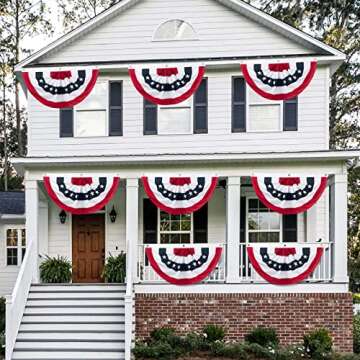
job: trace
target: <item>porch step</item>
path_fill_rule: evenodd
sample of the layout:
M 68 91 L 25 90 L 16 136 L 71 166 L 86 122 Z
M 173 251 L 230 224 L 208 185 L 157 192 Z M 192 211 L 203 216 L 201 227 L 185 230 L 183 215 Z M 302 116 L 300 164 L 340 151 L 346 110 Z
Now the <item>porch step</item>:
M 124 298 L 126 289 L 124 285 L 119 284 L 113 285 L 87 284 L 83 285 L 35 285 L 31 287 L 13 353 L 12 359 L 40 360 L 48 360 L 65 359 L 69 360 L 88 359 L 108 360 L 113 359 L 124 359 L 125 347 L 125 309 Z

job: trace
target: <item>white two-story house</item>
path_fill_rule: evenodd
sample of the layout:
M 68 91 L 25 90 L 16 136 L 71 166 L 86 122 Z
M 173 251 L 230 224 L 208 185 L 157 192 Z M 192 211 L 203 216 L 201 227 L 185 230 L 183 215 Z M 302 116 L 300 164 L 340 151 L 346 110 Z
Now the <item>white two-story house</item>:
M 359 151 L 329 151 L 329 88 L 332 74 L 345 58 L 344 54 L 238 0 L 124 0 L 23 61 L 16 68 L 28 98 L 29 124 L 28 157 L 14 160 L 17 170 L 25 174 L 27 248 L 13 293 L 7 300 L 7 359 L 129 359 L 132 340 L 145 338 L 156 326 L 173 326 L 181 333 L 200 329 L 206 324 L 218 324 L 227 328 L 227 338 L 240 341 L 249 330 L 260 325 L 276 328 L 284 344 L 299 342 L 305 332 L 321 327 L 329 328 L 339 351 L 352 351 L 352 300 L 348 290 L 347 257 L 347 164 L 358 159 Z M 72 284 L 40 284 L 39 267 L 44 255 L 63 256 L 71 260 L 73 268 Z M 109 254 L 115 255 L 126 252 L 126 284 L 105 284 L 101 276 L 104 263 Z

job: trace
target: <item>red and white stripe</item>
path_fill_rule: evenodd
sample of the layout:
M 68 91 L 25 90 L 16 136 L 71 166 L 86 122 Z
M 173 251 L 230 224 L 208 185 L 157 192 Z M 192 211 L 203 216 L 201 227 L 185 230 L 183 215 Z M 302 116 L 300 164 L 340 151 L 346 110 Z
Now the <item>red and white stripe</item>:
M 180 244 L 178 245 L 149 245 L 145 251 L 150 264 L 154 270 L 161 278 L 170 283 L 177 285 L 188 285 L 198 283 L 206 279 L 214 270 L 220 261 L 222 254 L 222 247 L 216 245 L 204 244 L 190 245 L 185 247 Z M 162 248 L 166 248 L 166 254 L 171 261 L 177 264 L 189 264 L 193 261 L 197 261 L 202 256 L 201 249 L 206 247 L 209 251 L 209 255 L 207 261 L 197 268 L 193 270 L 183 271 L 177 271 L 167 266 L 162 260 L 159 251 Z
M 218 178 L 209 176 L 188 176 L 184 177 L 162 176 L 151 175 L 142 177 L 143 185 L 146 193 L 150 199 L 156 206 L 162 210 L 175 215 L 180 214 L 188 214 L 198 210 L 208 202 L 212 196 L 216 188 Z M 198 183 L 198 178 L 200 177 L 205 179 L 205 183 L 197 195 L 190 199 L 182 200 L 177 200 L 166 197 L 163 193 L 159 192 L 155 182 L 155 178 L 161 178 L 164 186 L 164 191 L 174 193 L 184 193 L 194 191 Z
M 41 70 L 42 71 L 46 86 L 51 87 L 65 87 L 70 84 L 75 82 L 79 79 L 78 71 L 81 70 L 85 71 L 86 76 L 83 84 L 78 88 L 71 91 L 71 93 L 59 94 L 52 94 L 46 91 L 39 85 L 36 77 L 36 73 L 41 71 L 39 70 L 31 70 L 22 73 L 23 78 L 26 85 L 31 94 L 41 103 L 46 106 L 54 108 L 61 108 L 72 107 L 83 101 L 92 91 L 96 83 L 99 73 L 98 69 L 90 68 L 72 68 L 70 69 L 64 69 L 60 71 L 55 71 L 52 69 Z
M 115 176 L 91 176 L 63 175 L 58 174 L 58 175 L 44 176 L 44 185 L 50 198 L 61 208 L 73 214 L 86 214 L 93 213 L 102 209 L 114 196 L 119 186 L 120 178 Z M 87 200 L 79 200 L 77 196 L 88 193 L 90 192 L 94 192 L 94 198 Z M 106 186 L 99 191 L 97 189 L 101 186 L 99 182 L 101 177 L 106 177 Z M 64 184 L 59 186 L 58 182 L 58 178 L 64 178 Z M 72 192 L 76 194 L 72 199 L 65 195 Z
M 284 80 L 287 76 L 291 76 L 297 72 L 296 65 L 299 61 L 286 61 L 286 63 L 277 63 L 263 62 L 260 64 L 248 63 L 250 64 L 241 64 L 241 68 L 245 79 L 250 87 L 257 93 L 263 97 L 272 100 L 285 100 L 294 98 L 303 92 L 310 84 L 316 72 L 317 66 L 317 61 L 301 61 L 304 65 L 304 71 L 301 77 L 296 82 L 281 86 L 272 86 L 260 79 L 258 77 L 254 68 L 255 65 L 260 65 L 264 75 L 274 80 L 279 79 Z
M 129 68 L 129 74 L 134 86 L 143 97 L 152 102 L 159 105 L 171 105 L 180 103 L 186 100 L 195 93 L 203 78 L 205 73 L 205 67 L 198 64 L 185 64 L 168 65 L 170 64 L 161 65 L 155 64 L 157 65 L 143 65 L 133 66 Z M 151 79 L 162 85 L 168 84 L 172 84 L 184 78 L 186 67 L 192 67 L 192 75 L 190 80 L 182 87 L 176 90 L 164 91 L 160 91 L 161 89 L 154 88 L 147 84 L 142 73 L 143 69 L 149 69 L 149 75 Z
M 272 191 L 285 193 L 291 195 L 298 191 L 304 193 L 305 195 L 307 176 L 297 176 L 293 177 L 258 175 L 252 177 L 252 181 L 253 187 L 258 197 L 263 204 L 274 211 L 284 214 L 297 214 L 308 210 L 318 201 L 326 189 L 327 183 L 327 176 L 313 176 L 314 182 L 314 186 L 311 192 L 299 199 L 285 200 L 277 197 L 273 195 Z M 270 192 L 265 183 L 265 178 L 269 178 L 270 176 L 274 187 L 275 188 Z
M 289 285 L 298 283 L 305 280 L 314 272 L 320 261 L 326 247 L 326 245 L 318 244 L 298 244 L 300 243 L 286 245 L 276 244 L 270 244 L 261 243 L 248 245 L 247 250 L 248 256 L 252 266 L 261 277 L 270 283 L 277 285 Z M 296 269 L 288 271 L 279 271 L 268 266 L 268 264 L 264 262 L 260 252 L 260 248 L 267 248 L 267 250 L 270 260 L 276 263 L 290 264 L 294 261 L 299 261 L 301 258 L 303 248 L 310 248 L 310 255 L 307 262 Z

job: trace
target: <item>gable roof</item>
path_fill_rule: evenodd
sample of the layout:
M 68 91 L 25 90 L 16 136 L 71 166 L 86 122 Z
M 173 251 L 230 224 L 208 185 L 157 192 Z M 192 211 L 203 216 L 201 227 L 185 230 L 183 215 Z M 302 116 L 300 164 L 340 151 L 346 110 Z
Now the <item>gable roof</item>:
M 2 191 L 1 193 L 0 191 L 0 215 L 23 215 L 25 212 L 25 193 L 22 191 L 10 191 L 6 192 Z
M 346 58 L 345 54 L 334 48 L 295 28 L 254 7 L 241 0 L 213 0 L 243 15 L 256 22 L 261 24 L 286 37 L 296 42 L 301 44 L 305 47 L 313 49 L 321 54 L 334 57 L 334 60 L 343 60 Z M 15 67 L 16 72 L 22 69 L 21 68 L 32 65 L 42 58 L 59 50 L 69 44 L 73 42 L 80 37 L 98 27 L 129 8 L 143 0 L 123 0 L 104 11 L 92 19 L 88 21 L 61 37 L 22 61 Z

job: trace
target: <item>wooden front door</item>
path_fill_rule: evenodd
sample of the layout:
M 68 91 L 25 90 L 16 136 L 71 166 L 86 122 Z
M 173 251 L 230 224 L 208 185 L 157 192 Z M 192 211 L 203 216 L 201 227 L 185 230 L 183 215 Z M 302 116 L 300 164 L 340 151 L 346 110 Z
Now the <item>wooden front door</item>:
M 73 283 L 93 283 L 102 282 L 101 274 L 104 266 L 105 250 L 105 216 L 102 214 L 98 214 L 94 215 L 73 215 L 72 220 L 72 252 L 73 274 Z

